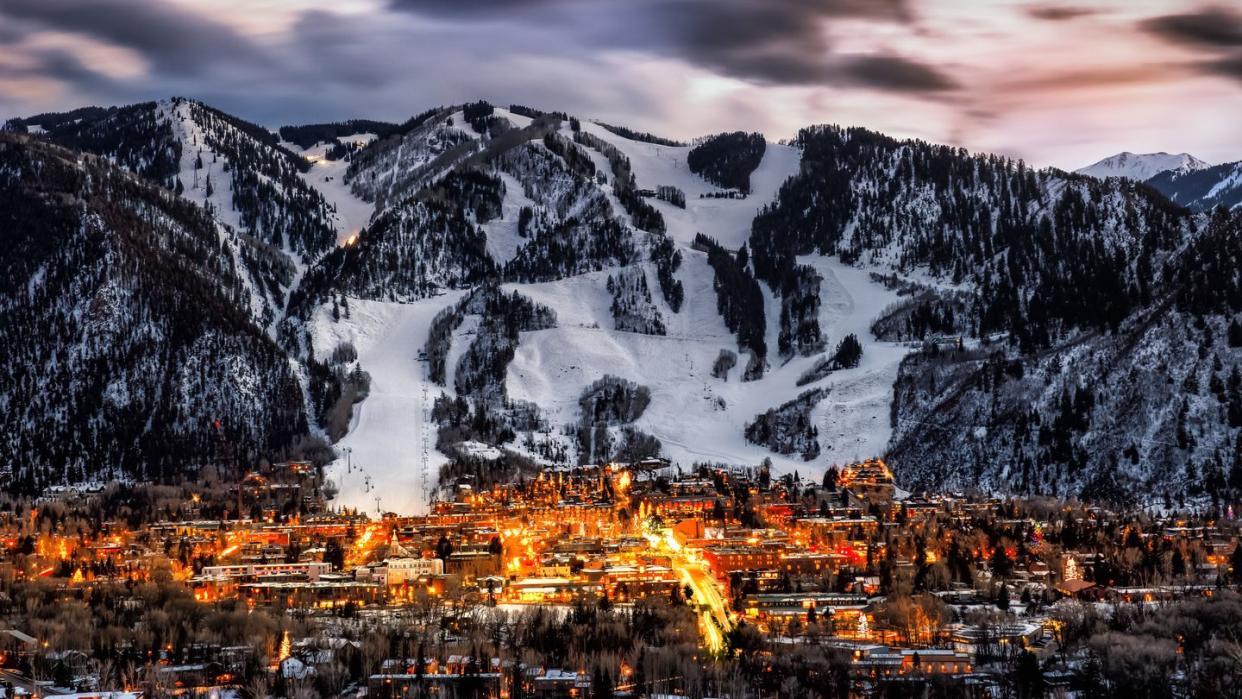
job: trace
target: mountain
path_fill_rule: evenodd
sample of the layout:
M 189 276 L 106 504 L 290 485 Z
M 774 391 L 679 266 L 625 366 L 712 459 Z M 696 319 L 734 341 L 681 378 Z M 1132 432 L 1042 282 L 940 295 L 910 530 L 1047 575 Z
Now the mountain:
M 1198 159 L 1188 153 L 1172 154 L 1162 152 L 1143 154 L 1122 152 L 1075 171 L 1076 173 L 1100 178 L 1115 177 L 1122 177 L 1138 181 L 1146 181 L 1160 173 L 1167 171 L 1191 172 L 1211 168 L 1210 164 Z
M 154 201 L 197 220 L 195 236 L 217 240 L 217 253 L 177 243 L 205 288 L 229 303 L 196 321 L 214 329 L 217 316 L 236 319 L 210 360 L 225 367 L 261 367 L 244 392 L 237 381 L 176 384 L 185 396 L 203 390 L 208 407 L 179 405 L 177 416 L 226 412 L 228 395 L 270 397 L 231 413 L 256 428 L 229 441 L 246 454 L 268 453 L 321 434 L 350 456 L 328 465 L 345 505 L 415 512 L 443 479 L 498 477 L 568 462 L 665 456 L 687 467 L 698 461 L 760 463 L 816 477 L 831 464 L 887 454 L 903 486 L 1060 493 L 1118 500 L 1149 492 L 1174 498 L 1221 496 L 1242 488 L 1242 341 L 1238 215 L 1194 213 L 1139 182 L 1032 169 L 1006 158 L 836 126 L 808 127 L 786 146 L 743 132 L 705 137 L 692 145 L 555 112 L 480 102 L 429 109 L 399 125 L 362 119 L 269 131 L 191 100 L 175 100 L 14 120 L 8 140 L 70 162 L 73 148 L 88 166 L 143 189 L 114 208 L 141 212 L 168 237 Z M 187 422 L 163 418 L 147 401 L 133 406 L 131 462 L 220 459 L 220 445 L 186 437 Z M 16 339 L 34 345 L 23 366 L 77 347 L 78 327 L 49 331 L 81 297 L 66 287 L 40 303 L 17 304 L 42 324 Z M 4 456 L 46 479 L 89 476 L 90 450 L 68 439 L 52 461 L 29 442 L 11 441 Z M 77 368 L 23 418 L 59 435 L 69 401 L 97 404 L 106 387 L 70 381 Z M 16 291 L 36 287 L 41 276 L 72 277 L 76 238 L 49 239 L 44 267 L 6 258 L 6 273 Z M 136 332 L 190 321 L 140 303 L 163 292 L 126 277 L 117 283 L 136 292 L 123 314 Z M 13 201 L 40 197 L 28 173 L 11 186 Z M 149 377 L 186 365 L 163 356 L 145 360 Z M 28 401 L 39 382 L 13 376 Z M 142 389 L 145 396 L 177 393 L 163 384 Z M 23 226 L 59 211 L 38 209 Z M 132 233 L 113 221 L 114 238 Z M 101 210 L 110 195 L 93 192 Z
M 899 141 L 859 129 L 817 127 L 803 130 L 796 142 L 802 153 L 801 173 L 783 186 L 778 201 L 756 219 L 750 243 L 757 275 L 783 290 L 784 305 L 795 308 L 816 298 L 800 262 L 809 254 L 835 254 L 852 264 L 885 269 L 885 281 L 910 298 L 889 309 L 873 329 L 880 338 L 921 341 L 927 344 L 902 362 L 893 403 L 894 432 L 887 453 L 907 485 L 1122 497 L 1165 492 L 1223 494 L 1223 480 L 1207 481 L 1203 472 L 1235 473 L 1242 486 L 1242 396 L 1237 379 L 1242 333 L 1235 316 L 1242 308 L 1238 276 L 1230 269 L 1240 256 L 1238 215 L 1195 216 L 1174 205 L 1148 187 L 1122 179 L 1099 180 L 1052 170 L 1033 171 L 1011 161 L 913 141 Z M 813 329 L 814 315 L 799 322 Z
M 286 297 L 303 268 L 337 243 L 337 208 L 302 177 L 312 164 L 282 145 L 274 133 L 193 100 L 174 98 L 106 109 L 93 109 L 9 121 L 5 128 L 12 131 L 36 130 L 41 139 L 105 158 L 205 208 L 219 224 L 258 243 L 266 256 L 292 266 L 290 275 L 273 276 L 253 286 L 252 312 L 265 326 L 275 323 L 283 314 Z
M 0 338 L 7 350 L 0 378 L 3 463 L 12 470 L 14 490 L 37 490 L 40 484 L 112 477 L 160 478 L 206 465 L 252 459 L 289 446 L 310 429 L 298 366 L 259 328 L 251 302 L 254 281 L 284 272 L 267 261 L 264 245 L 221 227 L 207 210 L 102 159 L 24 135 L 0 133 L 0 230 L 3 234 L 0 316 Z
M 1232 209 L 1242 205 L 1242 162 L 1231 162 L 1203 169 L 1188 171 L 1170 171 L 1159 173 L 1146 182 L 1175 202 L 1199 211 L 1209 211 L 1219 206 Z

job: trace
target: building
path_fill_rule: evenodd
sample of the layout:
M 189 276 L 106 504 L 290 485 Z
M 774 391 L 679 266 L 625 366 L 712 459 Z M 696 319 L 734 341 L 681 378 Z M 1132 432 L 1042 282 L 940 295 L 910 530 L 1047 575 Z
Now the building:
M 381 581 L 390 586 L 399 585 L 409 582 L 413 582 L 426 577 L 444 575 L 444 560 L 436 558 L 394 558 L 386 561 L 381 574 L 377 569 L 377 575 L 382 575 Z
M 895 481 L 892 473 L 883 460 L 879 459 L 872 459 L 861 462 L 847 465 L 841 470 L 838 479 L 839 486 L 857 494 L 861 497 L 887 501 L 891 499 L 895 493 Z
M 471 580 L 500 574 L 502 567 L 502 557 L 487 551 L 462 551 L 450 554 L 445 564 L 444 569 L 447 574 L 458 575 L 464 580 Z
M 716 577 L 726 577 L 730 573 L 737 571 L 748 571 L 780 568 L 782 561 L 781 551 L 775 549 L 757 546 L 708 546 L 702 550 L 702 557 Z
M 255 563 L 228 565 L 207 566 L 203 568 L 202 577 L 207 578 L 259 579 L 274 577 L 300 577 L 312 582 L 318 581 L 321 576 L 331 571 L 331 564 L 320 562 L 300 562 L 296 563 Z

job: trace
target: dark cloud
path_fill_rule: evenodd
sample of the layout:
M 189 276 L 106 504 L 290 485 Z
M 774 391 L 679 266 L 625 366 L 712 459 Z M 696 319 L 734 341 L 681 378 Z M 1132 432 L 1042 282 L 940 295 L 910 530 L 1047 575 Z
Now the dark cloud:
M 400 10 L 407 10 L 430 16 L 450 17 L 479 16 L 501 16 L 521 13 L 531 9 L 540 9 L 551 6 L 569 4 L 570 0 L 395 0 L 391 0 L 391 6 Z M 580 0 L 585 4 L 590 4 L 599 0 Z
M 684 61 L 720 74 L 762 84 L 808 86 L 855 82 L 882 89 L 908 91 L 917 83 L 948 85 L 947 79 L 935 80 L 934 69 L 925 66 L 920 76 L 911 67 L 902 74 L 889 76 L 905 67 L 875 64 L 850 65 L 843 71 L 839 60 L 834 60 L 825 25 L 835 19 L 859 19 L 883 22 L 910 22 L 912 17 L 905 0 L 485 0 L 476 3 L 451 0 L 393 0 L 394 7 L 423 16 L 458 21 L 487 20 L 524 23 L 526 29 L 560 24 L 568 41 L 580 40 L 584 48 L 595 47 L 640 51 Z
M 1196 49 L 1217 56 L 1212 58 L 1189 63 L 1187 67 L 1201 74 L 1221 77 L 1242 81 L 1242 14 L 1229 8 L 1209 6 L 1194 12 L 1160 16 L 1143 21 L 1140 26 L 1147 31 L 1175 44 Z
M 13 21 L 0 22 L 0 44 L 9 44 L 16 43 L 24 39 L 28 36 L 28 28 L 22 27 L 20 22 Z
M 1026 13 L 1033 18 L 1056 22 L 1073 20 L 1083 17 L 1098 14 L 1098 9 L 1080 6 L 1053 6 L 1037 5 L 1026 8 Z
M 252 62 L 265 60 L 264 51 L 228 26 L 204 15 L 175 7 L 168 3 L 151 3 L 138 0 L 5 0 L 0 5 L 0 21 L 21 20 L 50 29 L 85 35 L 105 42 L 134 50 L 166 72 L 190 75 L 200 73 L 207 67 L 220 62 Z
M 1230 57 L 1200 64 L 1199 67 L 1203 72 L 1210 74 L 1233 79 L 1242 82 L 1242 54 L 1238 54 Z
M 80 90 L 92 93 L 105 93 L 118 86 L 111 78 L 87 67 L 75 55 L 60 49 L 38 49 L 26 52 L 27 65 L 11 66 L 0 65 L 0 78 L 15 79 L 50 79 L 74 85 Z
M 903 57 L 890 55 L 878 55 L 853 58 L 846 63 L 848 73 L 856 83 L 872 88 L 897 92 L 940 92 L 954 89 L 958 87 L 955 81 L 933 67 Z
M 1221 7 L 1205 7 L 1195 12 L 1165 15 L 1145 20 L 1139 25 L 1145 30 L 1172 42 L 1202 49 L 1214 49 L 1242 47 L 1242 15 L 1230 9 Z

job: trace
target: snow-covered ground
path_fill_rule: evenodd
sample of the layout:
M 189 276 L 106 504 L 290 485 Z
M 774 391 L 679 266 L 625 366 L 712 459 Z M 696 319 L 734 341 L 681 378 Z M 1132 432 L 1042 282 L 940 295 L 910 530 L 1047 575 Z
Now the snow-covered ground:
M 879 342 L 870 334 L 870 325 L 888 305 L 899 300 L 896 293 L 872 281 L 868 271 L 845 265 L 837 259 L 816 255 L 800 258 L 800 262 L 814 267 L 821 276 L 820 326 L 831 352 L 842 338 L 853 332 L 863 344 L 864 353 L 858 368 L 835 372 L 814 385 L 828 387 L 830 392 L 813 413 L 819 432 L 822 454 L 818 461 L 822 464 L 840 464 L 882 455 L 891 437 L 890 409 L 893 398 L 893 388 L 901 361 L 910 350 L 898 343 Z
M 482 226 L 487 238 L 487 251 L 498 264 L 504 265 L 515 257 L 519 249 L 527 241 L 518 235 L 518 227 L 520 212 L 523 207 L 529 206 L 535 209 L 535 204 L 525 195 L 521 183 L 507 173 L 501 172 L 497 174 L 504 183 L 505 189 L 501 217 L 488 222 Z
M 323 196 L 336 209 L 333 221 L 338 243 L 342 243 L 355 235 L 369 223 L 375 205 L 357 196 L 346 183 L 344 177 L 349 165 L 347 159 L 329 160 L 324 156 L 330 146 L 322 143 L 305 150 L 292 143 L 284 142 L 286 148 L 307 158 L 312 164 L 311 170 L 301 174 L 303 179 Z M 338 139 L 344 142 L 368 143 L 376 138 L 375 134 L 356 134 Z
M 686 195 L 686 209 L 681 209 L 661 200 L 649 199 L 664 215 L 669 234 L 679 243 L 689 246 L 697 233 L 701 232 L 714 238 L 726 247 L 736 249 L 749 239 L 752 221 L 760 209 L 775 198 L 781 184 L 799 170 L 800 153 L 796 148 L 768 143 L 762 161 L 751 177 L 752 193 L 745 199 L 700 198 L 700 194 L 718 192 L 722 189 L 691 172 L 686 162 L 690 147 L 672 147 L 625 139 L 596 124 L 583 121 L 582 129 L 620 148 L 628 157 L 640 187 L 654 188 L 660 185 L 670 185 L 680 188 Z M 596 164 L 608 173 L 606 161 L 599 159 Z
M 1122 152 L 1076 170 L 1076 173 L 1102 178 L 1109 177 L 1123 177 L 1139 181 L 1145 181 L 1166 170 L 1175 170 L 1186 172 L 1210 168 L 1211 164 L 1201 160 L 1187 153 L 1172 154 L 1165 152 L 1138 154 L 1127 152 Z
M 321 307 L 309 326 L 316 356 L 325 360 L 340 342 L 351 341 L 357 350 L 361 367 L 371 375 L 371 394 L 355 408 L 351 429 L 335 446 L 342 457 L 328 466 L 327 475 L 339 488 L 336 504 L 366 512 L 418 513 L 427 511 L 429 488 L 434 486 L 445 457 L 435 450 L 436 428 L 427 418 L 435 398 L 444 389 L 427 380 L 424 363 L 417 359 L 427 340 L 430 322 L 439 311 L 458 301 L 465 292 L 454 292 L 408 304 L 349 299 L 350 317 L 333 322 L 330 307 Z M 453 346 L 464 345 L 461 337 L 455 337 Z
M 210 205 L 219 221 L 238 231 L 242 230 L 240 214 L 232 204 L 232 179 L 227 158 L 212 151 L 205 142 L 205 133 L 192 116 L 191 105 L 185 101 L 175 106 L 171 100 L 160 101 L 161 119 L 167 118 L 171 121 L 175 136 L 182 144 L 179 178 L 184 186 L 183 197 L 201 205 Z M 195 167 L 200 156 L 202 161 L 202 168 Z M 206 193 L 210 182 L 211 194 Z
M 687 302 L 678 318 L 687 334 L 670 329 L 670 336 L 654 336 L 609 330 L 605 323 L 609 298 L 592 274 L 548 283 L 507 286 L 557 310 L 559 328 L 524 333 L 506 381 L 512 398 L 533 401 L 545 409 L 553 426 L 576 420 L 579 396 L 586 386 L 608 373 L 649 387 L 653 401 L 635 425 L 662 440 L 665 456 L 687 467 L 697 461 L 723 461 L 736 464 L 755 464 L 768 456 L 779 469 L 817 476 L 829 465 L 882 454 L 891 434 L 889 415 L 893 383 L 906 347 L 872 340 L 868 326 L 897 295 L 872 281 L 867 273 L 822 256 L 803 258 L 823 275 L 821 323 L 831 348 L 848 333 L 856 333 L 864 345 L 864 357 L 858 368 L 835 372 L 818 383 L 796 387 L 797 378 L 814 364 L 817 357 L 798 358 L 772 368 L 762 380 L 742 383 L 739 378 L 746 358 L 742 357 L 725 382 L 711 376 L 711 367 L 721 349 L 736 349 L 736 341 L 715 310 L 715 299 L 706 262 L 692 256 L 686 263 L 704 265 L 689 277 L 708 282 L 687 292 Z M 823 453 L 811 463 L 794 456 L 781 456 L 744 440 L 744 426 L 759 414 L 815 386 L 830 386 L 830 394 L 813 411 Z M 591 326 L 605 312 L 599 328 Z

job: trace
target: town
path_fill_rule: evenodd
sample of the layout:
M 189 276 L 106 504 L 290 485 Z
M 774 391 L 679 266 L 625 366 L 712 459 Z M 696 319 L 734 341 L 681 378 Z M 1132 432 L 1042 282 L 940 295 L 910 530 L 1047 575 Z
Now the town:
M 1073 691 L 1141 696 L 1224 695 L 1242 679 L 1237 630 L 1242 622 L 1242 549 L 1231 507 L 1212 503 L 1192 512 L 1130 512 L 1048 499 L 1009 500 L 957 493 L 916 494 L 901 491 L 880 459 L 831 468 L 817 483 L 757 467 L 702 465 L 686 472 L 659 459 L 640 462 L 552 468 L 496 482 L 476 476 L 451 476 L 427 515 L 372 517 L 331 507 L 332 487 L 310 462 L 263 464 L 234 483 L 214 477 L 180 485 L 113 484 L 52 490 L 35 500 L 5 499 L 0 506 L 0 696 L 185 696 L 552 697 L 1063 696 Z

